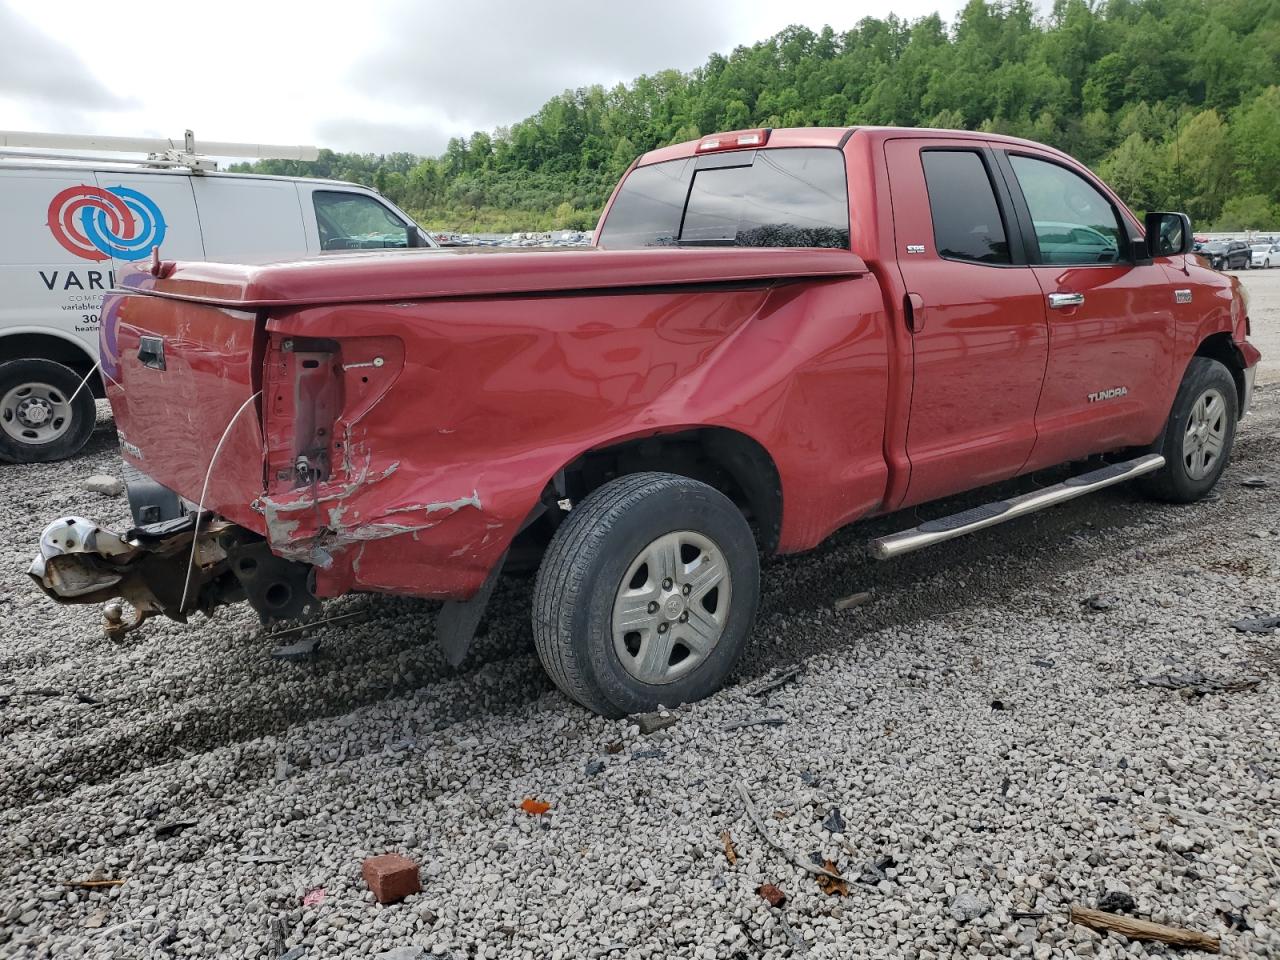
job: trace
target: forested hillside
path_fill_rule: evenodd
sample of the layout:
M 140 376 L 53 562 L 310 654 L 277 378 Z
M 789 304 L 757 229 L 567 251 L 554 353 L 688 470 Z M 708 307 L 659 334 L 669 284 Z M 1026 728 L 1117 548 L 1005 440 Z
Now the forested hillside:
M 1024 136 L 1060 147 L 1092 165 L 1136 210 L 1182 208 L 1202 227 L 1237 229 L 1280 225 L 1280 0 L 1058 0 L 1049 17 L 1037 17 L 1033 3 L 972 0 L 950 26 L 935 15 L 915 21 L 867 18 L 848 33 L 792 27 L 763 42 L 712 57 L 692 73 L 669 70 L 609 89 L 596 86 L 565 92 L 513 126 L 453 140 L 439 158 L 323 153 L 313 165 L 267 160 L 252 167 L 258 171 L 332 176 L 372 184 L 430 226 L 467 231 L 592 226 L 618 175 L 642 151 L 716 131 L 757 126 L 884 124 L 982 129 Z

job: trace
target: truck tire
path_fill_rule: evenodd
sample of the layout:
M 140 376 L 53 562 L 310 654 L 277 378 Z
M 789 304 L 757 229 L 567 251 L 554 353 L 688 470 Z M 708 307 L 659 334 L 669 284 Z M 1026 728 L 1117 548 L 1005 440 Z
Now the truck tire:
M 605 484 L 576 505 L 558 529 L 540 565 L 533 603 L 533 631 L 539 658 L 560 691 L 592 711 L 611 718 L 702 699 L 720 687 L 741 656 L 754 623 L 759 594 L 759 554 L 747 520 L 731 500 L 707 484 L 670 474 L 650 472 L 624 476 Z
M 45 359 L 21 359 L 0 363 L 0 461 L 15 463 L 53 462 L 64 459 L 78 452 L 88 441 L 96 423 L 96 406 L 89 385 L 78 391 L 83 378 L 65 365 Z
M 1193 357 L 1177 393 L 1165 431 L 1153 452 L 1162 453 L 1166 459 L 1165 467 L 1139 481 L 1149 496 L 1168 502 L 1191 503 L 1206 496 L 1219 479 L 1230 457 L 1238 418 L 1238 398 L 1234 378 L 1222 363 L 1206 357 Z

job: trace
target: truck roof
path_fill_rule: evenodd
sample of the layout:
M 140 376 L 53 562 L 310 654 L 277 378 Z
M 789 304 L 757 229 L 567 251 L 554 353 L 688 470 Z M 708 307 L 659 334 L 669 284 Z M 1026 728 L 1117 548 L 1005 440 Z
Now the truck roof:
M 764 148 L 841 147 L 854 135 L 865 136 L 881 141 L 907 135 L 914 137 L 926 137 L 933 136 L 950 139 L 970 139 L 1046 149 L 1061 153 L 1054 148 L 1021 138 L 987 132 L 932 128 L 884 126 L 850 126 L 846 127 L 822 127 L 782 128 L 770 130 Z M 643 155 L 637 162 L 638 166 L 695 156 L 700 143 L 711 138 L 726 138 L 758 132 L 754 129 L 709 134 L 694 140 L 655 149 Z

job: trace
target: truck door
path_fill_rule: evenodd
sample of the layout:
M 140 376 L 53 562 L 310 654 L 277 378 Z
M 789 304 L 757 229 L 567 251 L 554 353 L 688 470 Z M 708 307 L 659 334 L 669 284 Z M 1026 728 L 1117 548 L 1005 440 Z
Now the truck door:
M 1130 231 L 1118 207 L 1092 178 L 1052 155 L 1022 149 L 997 151 L 1024 229 L 1029 256 L 1047 306 L 1049 350 L 1045 381 L 1036 416 L 1038 439 L 1029 470 L 1120 448 L 1147 444 L 1162 430 L 1171 397 L 1175 296 L 1159 263 L 1131 261 Z
M 98 187 L 118 200 L 113 211 L 108 203 L 83 222 L 86 234 L 95 247 L 110 257 L 113 268 L 117 273 L 124 264 L 149 258 L 153 247 L 159 246 L 165 259 L 205 259 L 205 252 L 189 175 L 99 170 L 96 174 Z
M 918 503 L 1015 476 L 1022 468 L 1036 441 L 1035 414 L 1047 357 L 1047 335 L 1043 295 L 1025 257 L 1009 208 L 1008 195 L 987 145 L 979 140 L 891 139 L 884 144 L 891 188 L 896 256 L 907 294 L 914 352 L 914 377 L 907 436 L 911 473 L 904 504 Z

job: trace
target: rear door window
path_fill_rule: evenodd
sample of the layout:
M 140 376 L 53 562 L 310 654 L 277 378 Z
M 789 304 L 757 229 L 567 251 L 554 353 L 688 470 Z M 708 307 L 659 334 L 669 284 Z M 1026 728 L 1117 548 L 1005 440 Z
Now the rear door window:
M 928 150 L 921 153 L 934 230 L 935 246 L 939 256 L 950 259 L 996 264 L 1010 264 L 1011 257 L 1007 234 L 986 164 L 978 152 L 957 150 Z
M 1113 264 L 1120 260 L 1121 242 L 1120 222 L 1109 200 L 1094 186 L 1078 174 L 1054 163 L 1014 154 L 1009 159 L 1030 212 L 1042 264 Z
M 612 249 L 659 246 L 813 247 L 848 249 L 850 240 L 848 195 L 843 154 L 835 148 L 793 148 L 709 155 L 636 168 L 623 184 L 601 231 L 600 245 Z
M 410 246 L 410 227 L 374 198 L 366 194 L 335 191 L 317 191 L 312 195 L 321 246 L 323 251 L 360 249 L 403 248 Z

